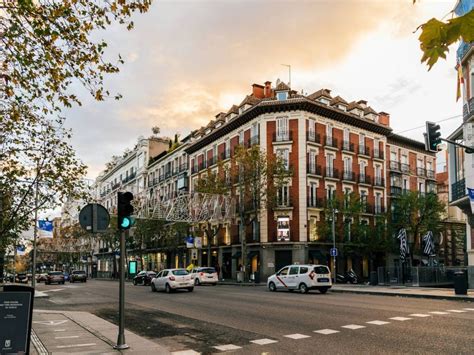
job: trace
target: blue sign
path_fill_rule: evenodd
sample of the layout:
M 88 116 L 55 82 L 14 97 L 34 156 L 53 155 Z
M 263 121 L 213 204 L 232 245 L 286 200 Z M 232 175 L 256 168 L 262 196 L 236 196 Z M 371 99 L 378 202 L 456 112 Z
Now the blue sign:
M 337 257 L 338 255 L 338 249 L 336 248 L 331 248 L 330 251 L 330 255 L 333 257 Z

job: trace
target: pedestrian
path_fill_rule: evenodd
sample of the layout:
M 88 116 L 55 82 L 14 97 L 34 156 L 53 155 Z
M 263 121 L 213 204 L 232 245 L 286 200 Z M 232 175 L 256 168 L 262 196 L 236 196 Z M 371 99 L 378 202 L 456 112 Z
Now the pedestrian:
M 220 273 L 221 269 L 219 264 L 217 261 L 215 268 L 217 273 L 218 279 L 220 278 Z

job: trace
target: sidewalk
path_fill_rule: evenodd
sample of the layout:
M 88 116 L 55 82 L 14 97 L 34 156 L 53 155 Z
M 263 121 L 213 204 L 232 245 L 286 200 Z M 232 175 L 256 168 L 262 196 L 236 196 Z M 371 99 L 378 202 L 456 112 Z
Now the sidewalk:
M 125 339 L 130 348 L 126 350 L 119 351 L 112 349 L 117 340 L 118 327 L 113 324 L 87 312 L 34 310 L 32 327 L 31 342 L 31 354 L 61 354 L 76 353 L 99 354 L 136 353 L 141 354 L 145 353 L 166 354 L 171 354 L 167 349 L 145 338 L 139 336 L 129 331 L 125 330 Z

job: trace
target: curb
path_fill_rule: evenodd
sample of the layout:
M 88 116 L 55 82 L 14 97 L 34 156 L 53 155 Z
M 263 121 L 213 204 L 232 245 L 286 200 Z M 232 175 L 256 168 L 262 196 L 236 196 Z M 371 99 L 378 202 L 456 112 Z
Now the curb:
M 449 296 L 437 295 L 411 294 L 405 293 L 383 292 L 385 291 L 378 292 L 368 291 L 333 289 L 333 288 L 328 292 L 337 293 L 349 293 L 371 295 L 378 296 L 387 296 L 402 297 L 415 298 L 436 299 L 440 300 L 461 301 L 465 301 L 474 302 L 474 298 L 469 296 Z
M 266 284 L 262 283 L 254 284 L 256 283 L 245 283 L 227 282 L 218 282 L 217 285 L 227 285 L 236 286 L 247 287 L 251 287 L 266 286 Z
M 39 355 L 47 355 L 49 354 L 46 348 L 37 335 L 33 328 L 31 328 L 31 334 L 30 336 L 31 342 L 33 345 L 36 351 Z

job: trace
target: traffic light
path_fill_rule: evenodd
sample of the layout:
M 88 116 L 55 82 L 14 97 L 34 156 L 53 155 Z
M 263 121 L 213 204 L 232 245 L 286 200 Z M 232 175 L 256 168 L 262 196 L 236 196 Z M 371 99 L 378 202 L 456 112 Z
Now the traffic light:
M 431 152 L 436 152 L 438 151 L 437 147 L 441 144 L 441 133 L 439 132 L 440 128 L 440 126 L 433 122 L 426 121 L 426 134 L 425 138 L 426 142 L 425 141 L 426 150 L 430 151 Z
M 134 222 L 133 218 L 131 216 L 134 210 L 133 206 L 130 204 L 133 199 L 133 194 L 130 192 L 118 192 L 118 230 L 125 230 L 130 229 Z

